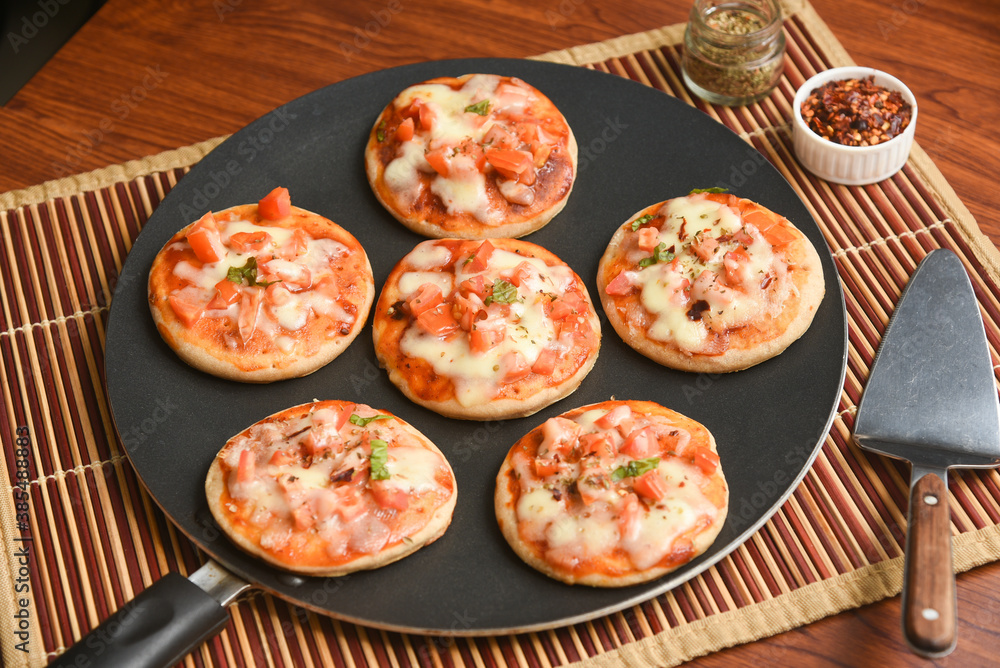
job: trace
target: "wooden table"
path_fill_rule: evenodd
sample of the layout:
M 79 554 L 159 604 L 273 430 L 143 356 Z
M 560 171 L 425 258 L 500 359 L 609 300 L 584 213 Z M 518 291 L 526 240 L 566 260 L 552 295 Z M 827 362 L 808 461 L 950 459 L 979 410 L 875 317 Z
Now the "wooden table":
M 521 57 L 686 21 L 690 0 L 541 0 L 533 4 L 507 0 L 355 0 L 332 8 L 320 0 L 289 2 L 241 0 L 135 2 L 111 0 L 0 113 L 0 192 L 144 156 L 235 131 L 276 106 L 329 83 L 374 70 L 423 60 L 478 56 Z M 908 84 L 921 104 L 917 138 L 993 242 L 1000 243 L 1000 217 L 995 215 L 995 182 L 1000 166 L 1000 5 L 993 0 L 900 0 L 892 4 L 867 0 L 813 0 L 812 4 L 856 62 L 890 71 Z M 771 638 L 718 653 L 695 662 L 703 666 L 764 665 L 926 665 L 907 650 L 899 632 L 900 604 L 897 597 Z M 968 666 L 990 664 L 1000 643 L 1000 563 L 962 575 L 958 582 L 959 647 L 939 665 Z

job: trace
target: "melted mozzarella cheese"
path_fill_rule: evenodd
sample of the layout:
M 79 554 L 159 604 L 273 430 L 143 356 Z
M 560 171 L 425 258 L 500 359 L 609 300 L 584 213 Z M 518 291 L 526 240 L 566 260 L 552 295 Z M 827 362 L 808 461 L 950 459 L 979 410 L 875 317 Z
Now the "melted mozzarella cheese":
M 658 213 L 666 218 L 658 231 L 658 241 L 679 259 L 679 264 L 653 264 L 633 273 L 633 281 L 640 289 L 640 303 L 653 318 L 646 335 L 657 341 L 673 341 L 682 349 L 697 351 L 705 344 L 710 329 L 724 330 L 742 325 L 759 316 L 762 312 L 778 310 L 788 291 L 784 281 L 768 296 L 759 285 L 767 275 L 777 280 L 785 275 L 785 265 L 774 253 L 772 247 L 752 225 L 744 225 L 738 212 L 726 205 L 696 195 L 670 200 Z M 741 268 L 747 279 L 736 289 L 725 284 L 725 253 L 738 245 L 724 240 L 708 258 L 700 258 L 691 247 L 696 235 L 714 239 L 735 233 L 742 228 L 752 241 L 745 248 L 748 259 Z M 688 315 L 691 303 L 703 298 L 708 306 L 695 320 Z M 704 271 L 710 272 L 714 278 L 701 277 Z M 694 286 L 685 289 L 684 280 Z
M 181 280 L 183 287 L 173 293 L 187 296 L 204 303 L 210 301 L 216 293 L 216 284 L 227 279 L 229 269 L 245 267 L 249 258 L 261 254 L 270 254 L 291 240 L 295 230 L 265 225 L 256 225 L 246 220 L 218 221 L 221 239 L 228 241 L 234 233 L 264 231 L 271 237 L 268 244 L 260 250 L 250 254 L 242 254 L 226 246 L 225 256 L 218 261 L 197 266 L 187 261 L 180 261 L 173 266 L 173 274 Z M 260 310 L 256 328 L 271 337 L 280 350 L 289 352 L 295 348 L 294 339 L 280 333 L 297 331 L 305 327 L 313 315 L 329 316 L 341 322 L 354 323 L 354 317 L 347 313 L 335 298 L 324 292 L 309 289 L 301 290 L 291 285 L 287 301 Z M 294 262 L 280 258 L 273 258 L 268 263 L 271 270 L 295 275 L 301 266 L 308 270 L 313 286 L 327 276 L 333 276 L 337 260 L 350 252 L 344 244 L 328 238 L 308 238 L 304 252 Z M 239 301 L 226 308 L 206 311 L 206 317 L 226 317 L 234 320 L 238 317 Z M 193 289 L 199 290 L 196 296 L 190 293 Z
M 520 534 L 527 540 L 545 542 L 548 555 L 560 563 L 571 565 L 586 559 L 609 555 L 617 548 L 623 549 L 634 567 L 641 570 L 654 566 L 672 553 L 676 540 L 694 529 L 707 519 L 713 521 L 720 511 L 700 491 L 705 476 L 697 466 L 676 457 L 662 458 L 656 470 L 666 483 L 667 493 L 661 500 L 650 504 L 642 502 L 637 521 L 630 522 L 624 532 L 621 518 L 626 498 L 630 493 L 631 481 L 627 478 L 612 484 L 586 506 L 567 504 L 581 471 L 578 463 L 543 480 L 534 474 L 530 456 L 513 462 L 521 492 L 515 510 Z M 632 414 L 631 430 L 649 428 L 674 432 L 681 451 L 691 435 L 657 417 Z M 615 429 L 603 430 L 595 423 L 609 412 L 603 409 L 591 409 L 572 419 L 580 426 L 580 435 L 600 433 L 611 436 Z M 627 466 L 631 458 L 620 453 L 606 468 L 609 475 L 617 468 Z M 552 485 L 560 486 L 559 494 L 553 494 Z
M 446 298 L 453 290 L 454 279 L 450 273 L 426 271 L 420 271 L 418 272 L 405 272 L 400 276 L 399 283 L 399 292 L 403 299 L 408 299 L 416 294 L 422 285 L 429 284 L 436 285 L 441 291 Z

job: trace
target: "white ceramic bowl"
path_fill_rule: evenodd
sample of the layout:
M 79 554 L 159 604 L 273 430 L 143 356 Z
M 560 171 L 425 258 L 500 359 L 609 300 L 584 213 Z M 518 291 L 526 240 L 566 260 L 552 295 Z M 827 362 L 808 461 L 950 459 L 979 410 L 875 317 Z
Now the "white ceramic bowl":
M 799 161 L 813 174 L 829 181 L 847 185 L 862 185 L 874 183 L 888 178 L 894 174 L 906 163 L 914 138 L 917 119 L 917 102 L 911 91 L 900 81 L 887 73 L 871 68 L 853 66 L 834 68 L 820 73 L 807 80 L 797 91 L 793 105 L 792 134 L 794 149 Z M 846 146 L 823 138 L 809 129 L 801 115 L 801 107 L 812 91 L 830 81 L 865 78 L 874 75 L 874 83 L 890 90 L 899 91 L 912 108 L 911 120 L 903 132 L 885 143 L 872 146 Z

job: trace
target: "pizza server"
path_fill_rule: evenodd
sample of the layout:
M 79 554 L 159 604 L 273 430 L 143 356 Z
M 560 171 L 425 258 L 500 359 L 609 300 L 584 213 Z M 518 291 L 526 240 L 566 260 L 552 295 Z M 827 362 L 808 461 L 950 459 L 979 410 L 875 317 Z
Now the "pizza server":
M 922 656 L 937 657 L 949 654 L 956 644 L 956 595 L 952 559 L 947 470 L 952 467 L 990 468 L 1000 465 L 1000 408 L 990 353 L 972 285 L 959 258 L 952 252 L 941 248 L 925 256 L 901 295 L 876 355 L 855 419 L 854 439 L 861 448 L 912 462 L 902 602 L 903 633 L 912 650 Z

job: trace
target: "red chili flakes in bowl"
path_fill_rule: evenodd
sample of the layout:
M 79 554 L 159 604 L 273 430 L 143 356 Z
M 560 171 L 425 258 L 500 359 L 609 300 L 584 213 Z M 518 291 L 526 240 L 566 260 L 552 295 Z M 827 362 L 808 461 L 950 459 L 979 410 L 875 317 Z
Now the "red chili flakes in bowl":
M 909 124 L 912 114 L 911 106 L 898 91 L 892 91 L 874 83 L 874 76 L 865 78 L 831 81 L 813 90 L 803 104 L 801 110 L 802 117 L 809 129 L 825 139 L 847 146 L 870 146 L 884 143 L 901 133 Z

